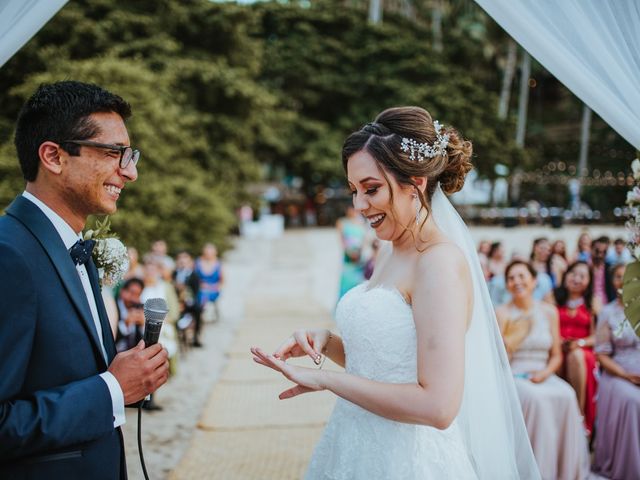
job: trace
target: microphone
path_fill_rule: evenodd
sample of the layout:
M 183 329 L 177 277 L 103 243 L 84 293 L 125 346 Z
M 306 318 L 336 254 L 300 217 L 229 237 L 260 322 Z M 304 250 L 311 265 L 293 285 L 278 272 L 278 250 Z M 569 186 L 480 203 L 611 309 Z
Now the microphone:
M 161 298 L 149 298 L 144 304 L 143 310 L 145 319 L 144 338 L 145 348 L 156 344 L 158 341 L 162 324 L 169 310 L 166 301 Z

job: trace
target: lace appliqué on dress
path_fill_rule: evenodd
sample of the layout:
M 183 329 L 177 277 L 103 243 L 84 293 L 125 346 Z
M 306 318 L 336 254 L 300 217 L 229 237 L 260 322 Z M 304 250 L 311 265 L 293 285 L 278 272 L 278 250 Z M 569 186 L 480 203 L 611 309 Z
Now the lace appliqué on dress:
M 325 430 L 311 460 L 306 480 L 435 479 L 472 479 L 476 477 L 468 458 L 461 434 L 455 421 L 447 430 L 439 430 L 431 427 L 395 422 L 369 412 L 354 404 L 339 398 Z M 350 290 L 341 300 L 336 311 L 336 318 L 343 339 L 346 356 L 346 371 L 351 374 L 386 383 L 415 383 L 417 379 L 417 365 L 416 332 L 411 308 L 398 291 L 379 287 L 368 289 L 366 282 Z

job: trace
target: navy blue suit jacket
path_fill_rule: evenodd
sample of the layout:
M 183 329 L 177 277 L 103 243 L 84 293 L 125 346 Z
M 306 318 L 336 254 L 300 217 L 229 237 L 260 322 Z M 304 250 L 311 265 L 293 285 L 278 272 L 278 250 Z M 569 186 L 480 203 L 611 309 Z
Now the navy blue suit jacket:
M 72 479 L 111 480 L 127 477 L 121 431 L 113 426 L 113 407 L 108 387 L 99 375 L 107 369 L 87 299 L 75 266 L 54 226 L 37 206 L 19 195 L 0 218 L 0 478 L 23 479 Z M 102 326 L 102 333 L 109 364 L 115 355 L 115 346 L 98 286 L 98 277 L 95 265 L 90 261 L 87 266 Z

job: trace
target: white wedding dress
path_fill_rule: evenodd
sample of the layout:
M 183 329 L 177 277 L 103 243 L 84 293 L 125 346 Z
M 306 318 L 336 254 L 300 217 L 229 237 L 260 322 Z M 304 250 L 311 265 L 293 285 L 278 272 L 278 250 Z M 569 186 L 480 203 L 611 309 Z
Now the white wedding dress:
M 367 411 L 343 399 L 339 398 L 308 468 L 306 480 L 405 480 L 424 479 L 537 480 L 541 478 L 529 441 L 509 363 L 473 240 L 464 222 L 438 185 L 432 199 L 431 213 L 439 229 L 462 250 L 469 265 L 473 287 L 473 309 L 470 325 L 465 336 L 465 376 L 462 403 L 456 419 L 446 430 L 391 421 Z M 337 306 L 336 319 L 343 337 L 347 373 L 386 383 L 417 383 L 417 341 L 412 309 L 397 290 L 363 284 L 348 291 Z
M 461 432 L 456 421 L 446 430 L 439 430 L 433 427 L 401 423 L 378 416 L 342 398 L 338 398 L 336 405 L 308 468 L 307 480 L 324 479 L 328 480 L 427 479 L 477 479 L 466 451 Z M 411 308 L 398 291 L 379 287 L 369 289 L 366 283 L 349 290 L 339 303 L 336 312 L 336 320 L 342 336 L 346 357 L 346 371 L 354 375 L 386 383 L 417 383 L 416 356 L 417 352 L 415 326 Z

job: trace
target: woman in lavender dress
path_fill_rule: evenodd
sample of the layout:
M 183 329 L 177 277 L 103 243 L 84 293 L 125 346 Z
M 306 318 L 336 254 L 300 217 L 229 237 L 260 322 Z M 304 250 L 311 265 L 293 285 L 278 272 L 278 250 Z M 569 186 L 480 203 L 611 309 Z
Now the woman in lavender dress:
M 622 301 L 619 294 L 618 299 L 605 306 L 601 312 L 597 328 L 595 351 L 603 371 L 600 382 L 598 397 L 598 412 L 596 420 L 596 431 L 594 463 L 594 470 L 601 475 L 614 480 L 640 479 L 640 339 L 628 324 L 619 332 L 625 317 Z M 624 265 L 617 265 L 612 272 L 613 285 L 618 291 L 622 286 L 622 281 L 625 269 Z

